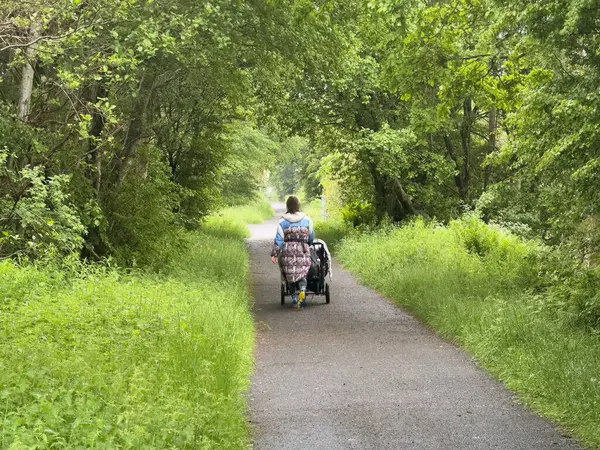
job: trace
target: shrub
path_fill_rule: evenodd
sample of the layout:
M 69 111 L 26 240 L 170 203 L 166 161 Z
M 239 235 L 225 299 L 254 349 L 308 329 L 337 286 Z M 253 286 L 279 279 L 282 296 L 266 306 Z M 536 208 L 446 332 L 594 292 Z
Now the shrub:
M 80 219 L 77 211 L 70 199 L 68 192 L 70 177 L 66 175 L 57 175 L 46 178 L 42 167 L 25 167 L 16 173 L 7 169 L 8 153 L 0 149 L 0 179 L 11 188 L 4 189 L 0 199 L 0 256 L 21 253 L 33 259 L 43 255 L 60 257 L 73 252 L 77 252 L 83 247 L 83 236 L 86 230 Z
M 354 229 L 350 224 L 344 221 L 339 220 L 337 221 L 324 221 L 316 222 L 315 227 L 315 231 L 316 237 L 323 240 L 328 246 L 331 251 L 335 251 L 345 237 L 352 233 Z
M 549 296 L 552 303 L 560 309 L 566 311 L 573 320 L 576 325 L 583 327 L 600 334 L 600 268 L 580 268 L 560 277 L 558 282 L 552 285 L 549 291 Z
M 376 220 L 376 213 L 375 208 L 372 204 L 363 202 L 353 202 L 344 207 L 341 212 L 342 220 L 349 222 L 356 226 L 363 224 L 373 224 Z
M 491 276 L 497 275 L 519 282 L 522 286 L 536 283 L 538 267 L 534 263 L 542 251 L 542 246 L 534 241 L 527 241 L 518 237 L 496 225 L 488 225 L 475 216 L 468 215 L 462 219 L 450 222 L 449 228 L 455 235 L 458 242 L 471 254 L 479 257 L 485 262 L 484 266 L 487 271 L 492 271 Z
M 147 173 L 131 172 L 116 196 L 110 198 L 105 208 L 108 224 L 106 238 L 111 246 L 115 257 L 120 264 L 129 267 L 149 267 L 157 269 L 165 265 L 170 255 L 170 249 L 178 235 L 175 225 L 174 207 L 177 203 L 172 182 L 169 179 L 166 166 L 159 159 L 159 155 L 149 149 Z

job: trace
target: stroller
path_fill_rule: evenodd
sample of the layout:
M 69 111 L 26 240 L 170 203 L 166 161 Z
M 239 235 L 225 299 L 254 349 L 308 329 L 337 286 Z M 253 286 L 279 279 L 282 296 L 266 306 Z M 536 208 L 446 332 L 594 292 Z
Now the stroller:
M 320 296 L 324 295 L 326 304 L 330 304 L 330 285 L 326 282 L 326 278 L 329 274 L 329 280 L 332 281 L 331 256 L 326 244 L 321 239 L 317 239 L 310 245 L 311 257 L 311 267 L 307 276 L 307 294 L 319 295 Z M 284 305 L 286 296 L 290 296 L 290 290 L 284 274 L 281 271 L 281 304 Z

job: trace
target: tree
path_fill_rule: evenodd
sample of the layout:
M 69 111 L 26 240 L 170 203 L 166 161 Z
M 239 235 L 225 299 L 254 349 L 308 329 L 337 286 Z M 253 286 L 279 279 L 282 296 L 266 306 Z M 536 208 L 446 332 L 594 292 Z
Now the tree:
M 69 183 L 61 183 L 85 230 L 76 231 L 85 238 L 85 256 L 105 256 L 126 248 L 122 255 L 149 255 L 179 222 L 191 226 L 203 215 L 224 202 L 237 202 L 252 195 L 261 184 L 259 173 L 270 165 L 279 144 L 263 131 L 270 127 L 267 111 L 277 111 L 282 100 L 278 95 L 307 75 L 324 77 L 334 64 L 341 39 L 330 27 L 343 21 L 333 2 L 323 2 L 318 6 L 309 2 L 239 2 L 219 1 L 208 4 L 189 1 L 150 1 L 128 2 L 120 0 L 85 1 L 45 0 L 23 4 L 4 0 L 0 22 L 0 106 L 5 113 L 0 119 L 0 128 L 7 131 L 0 138 L 0 145 L 8 154 L 0 184 L 1 194 L 8 204 L 26 202 L 32 191 L 21 186 L 25 171 L 37 167 L 46 183 L 58 175 L 68 175 Z M 20 226 L 19 217 L 2 218 L 2 231 L 15 236 Z

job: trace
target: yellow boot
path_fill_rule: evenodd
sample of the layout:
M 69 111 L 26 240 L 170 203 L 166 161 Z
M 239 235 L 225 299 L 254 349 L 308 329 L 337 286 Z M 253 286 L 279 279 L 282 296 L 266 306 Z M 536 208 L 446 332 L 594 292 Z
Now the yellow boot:
M 304 291 L 300 291 L 299 296 L 298 305 L 298 309 L 301 309 L 304 305 L 305 300 L 306 296 L 306 292 Z

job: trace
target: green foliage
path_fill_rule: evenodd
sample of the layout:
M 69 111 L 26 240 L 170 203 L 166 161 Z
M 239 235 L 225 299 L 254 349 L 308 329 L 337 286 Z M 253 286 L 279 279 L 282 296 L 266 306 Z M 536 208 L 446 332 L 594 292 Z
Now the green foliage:
M 23 255 L 72 274 L 84 269 L 76 258 L 116 258 L 119 264 L 169 271 L 172 251 L 182 252 L 191 243 L 183 230 L 201 227 L 207 240 L 247 236 L 246 222 L 261 222 L 273 213 L 264 203 L 218 211 L 225 205 L 243 205 L 269 183 L 281 195 L 297 192 L 309 201 L 325 192 L 330 223 L 317 223 L 317 234 L 352 260 L 346 248 L 363 255 L 384 278 L 370 279 L 407 302 L 441 328 L 484 354 L 492 370 L 510 372 L 510 382 L 526 390 L 537 358 L 586 370 L 564 356 L 566 346 L 596 348 L 588 334 L 574 335 L 571 328 L 596 332 L 599 327 L 600 195 L 599 191 L 600 143 L 598 8 L 590 1 L 425 0 L 248 2 L 167 0 L 161 2 L 52 0 L 39 3 L 4 0 L 0 9 L 0 243 L 0 258 Z M 33 292 L 42 303 L 67 295 L 63 276 L 50 276 L 45 269 L 11 268 L 4 263 L 5 280 L 13 277 L 28 286 L 39 279 L 39 287 L 23 290 L 6 280 L 14 298 Z M 74 435 L 106 426 L 91 417 L 72 426 Z M 488 335 L 507 345 L 501 353 L 491 340 L 478 340 L 480 323 L 494 331 Z M 523 355 L 510 339 L 521 342 L 512 330 L 518 330 L 533 343 Z M 540 407 L 570 426 L 563 405 Z M 581 419 L 581 435 L 597 439 L 584 428 L 597 426 L 592 412 Z M 381 223 L 382 231 L 360 237 L 349 222 L 364 228 Z M 533 347 L 547 338 L 558 350 L 550 355 Z M 562 380 L 532 376 L 546 391 Z M 437 219 L 448 227 L 409 221 L 418 216 Z M 505 230 L 555 246 L 551 249 L 517 238 Z M 169 440 L 167 432 L 153 441 L 176 447 L 189 445 Z M 400 231 L 385 223 L 390 220 L 413 223 Z M 474 209 L 491 227 L 474 217 L 453 220 Z M 80 446 L 115 446 L 88 438 Z M 54 434 L 41 430 L 36 439 L 49 443 Z M 52 407 L 45 404 L 36 414 L 51 414 Z M 138 447 L 138 441 L 118 441 L 121 446 Z M 459 333 L 456 321 L 472 318 Z M 369 252 L 360 243 L 368 242 L 381 253 Z M 209 439 L 193 446 L 220 446 Z M 152 429 L 150 421 L 136 430 Z M 130 389 L 127 395 L 147 395 Z M 394 242 L 391 250 L 379 243 Z M 537 405 L 538 393 L 528 399 Z
M 303 198 L 299 197 L 301 204 L 301 210 L 311 218 L 314 222 L 319 220 L 322 216 L 322 204 L 321 199 L 317 198 L 310 201 Z
M 5 194 L 0 197 L 0 256 L 21 253 L 30 258 L 56 256 L 60 256 L 80 250 L 83 244 L 82 236 L 86 230 L 80 220 L 78 213 L 69 196 L 68 189 L 70 179 L 69 175 L 56 175 L 46 179 L 41 167 L 25 167 L 17 173 L 13 173 L 7 169 L 8 153 L 0 150 L 0 183 L 6 186 Z
M 375 223 L 376 215 L 375 207 L 369 203 L 364 203 L 354 202 L 348 204 L 342 209 L 341 214 L 342 220 L 351 223 L 355 226 L 363 224 L 367 225 Z
M 308 71 L 325 73 L 332 68 L 317 61 L 334 61 L 337 35 L 329 31 L 334 13 L 330 7 L 315 8 L 300 1 L 285 5 L 277 2 L 238 4 L 220 0 L 209 5 L 191 1 L 150 2 L 142 8 L 135 2 L 102 0 L 89 4 L 78 1 L 56 0 L 25 5 L 9 0 L 4 0 L 0 14 L 3 32 L 0 36 L 0 149 L 10 152 L 6 173 L 0 174 L 0 198 L 19 203 L 28 190 L 14 185 L 25 170 L 37 170 L 36 176 L 43 185 L 61 182 L 61 191 L 73 201 L 73 221 L 84 225 L 72 237 L 69 230 L 59 230 L 52 240 L 63 240 L 56 245 L 77 251 L 85 239 L 84 256 L 99 259 L 112 256 L 127 264 L 147 265 L 162 258 L 157 253 L 172 221 L 189 229 L 197 226 L 199 219 L 226 204 L 244 204 L 266 184 L 265 172 L 282 153 L 279 127 L 266 115 L 271 104 L 275 110 L 282 99 L 280 95 Z M 168 167 L 169 186 L 161 172 L 156 181 L 145 177 L 157 175 L 156 165 Z M 9 231 L 32 223 L 21 222 L 20 216 L 14 216 Z M 24 251 L 30 240 L 11 241 L 15 250 Z M 46 210 L 36 216 L 52 216 L 54 207 L 46 202 Z
M 597 218 L 597 173 L 594 169 L 598 159 L 598 112 L 594 106 L 600 72 L 597 58 L 589 53 L 597 44 L 597 34 L 590 31 L 598 12 L 585 2 L 556 0 L 533 6 L 526 2 L 493 2 L 497 12 L 496 29 L 504 32 L 507 38 L 504 43 L 513 53 L 505 65 L 507 81 L 516 88 L 510 92 L 516 109 L 509 109 L 505 123 L 510 135 L 495 160 L 510 170 L 510 176 L 487 204 L 487 214 L 492 215 L 506 215 L 507 219 L 525 223 L 552 244 L 597 241 L 598 231 L 585 225 Z M 579 257 L 587 257 L 598 252 L 598 248 L 588 248 L 580 248 Z M 585 234 L 575 231 L 587 229 Z M 552 16 L 551 20 L 541 19 Z
M 360 162 L 354 154 L 341 151 L 334 151 L 324 150 L 328 154 L 321 159 L 321 164 L 318 174 L 322 184 L 326 186 L 325 195 L 330 196 L 329 188 L 333 186 L 337 187 L 336 193 L 341 205 L 345 205 L 353 203 L 367 204 L 374 202 L 373 181 L 365 165 Z
M 317 175 L 317 171 L 320 161 L 311 154 L 308 140 L 299 136 L 295 136 L 284 140 L 281 144 L 279 153 L 271 174 L 269 180 L 270 185 L 278 195 L 279 199 L 283 199 L 287 195 L 294 193 L 308 199 L 312 199 L 322 193 Z
M 453 221 L 449 224 L 449 229 L 453 231 L 455 238 L 468 252 L 481 258 L 487 268 L 498 270 L 497 275 L 503 273 L 505 278 L 527 284 L 536 279 L 538 267 L 536 263 L 542 249 L 531 242 L 526 243 L 518 237 L 498 226 L 486 224 L 474 215 L 468 215 L 462 219 Z
M 405 295 L 415 300 L 427 295 L 424 290 L 431 288 L 440 294 L 439 301 L 443 301 L 445 294 L 454 297 L 475 295 L 482 298 L 499 292 L 528 287 L 531 279 L 526 256 L 536 250 L 535 243 L 527 244 L 499 229 L 489 228 L 477 219 L 471 218 L 453 222 L 448 228 L 437 226 L 433 223 L 428 225 L 422 220 L 418 220 L 410 225 L 400 228 L 393 227 L 347 239 L 341 249 L 340 257 L 343 261 L 351 257 L 354 262 L 362 260 L 355 253 L 364 256 L 363 264 L 374 267 L 368 272 L 376 275 L 381 268 L 388 265 L 392 268 L 401 261 L 402 266 L 410 266 L 413 262 L 417 266 L 429 267 L 431 274 L 426 278 L 428 282 L 420 286 L 420 278 L 412 278 L 402 270 L 394 270 L 395 276 L 403 277 L 402 283 L 415 283 L 415 287 L 406 290 Z M 480 292 L 469 292 L 470 289 L 483 290 Z M 465 277 L 472 282 L 464 283 Z M 390 278 L 389 282 L 391 287 L 394 281 Z M 375 250 L 368 250 L 371 245 Z
M 597 333 L 591 333 L 572 321 L 573 313 L 587 324 L 597 323 L 597 272 L 574 278 L 567 292 L 541 289 L 539 276 L 543 276 L 545 286 L 561 286 L 561 281 L 557 282 L 553 268 L 547 265 L 555 258 L 554 269 L 561 265 L 560 256 L 536 243 L 523 240 L 496 226 L 489 227 L 473 216 L 453 222 L 447 227 L 418 220 L 402 228 L 389 228 L 364 234 L 350 234 L 336 251 L 344 265 L 358 275 L 359 279 L 406 307 L 445 336 L 459 343 L 475 355 L 482 365 L 516 391 L 525 403 L 565 427 L 592 448 L 600 448 L 600 393 L 597 374 L 600 370 L 600 343 Z
M 280 144 L 264 133 L 251 127 L 247 124 L 235 124 L 227 137 L 229 151 L 224 158 L 222 187 L 225 204 L 232 204 L 243 205 L 254 199 L 256 193 L 265 187 L 265 169 L 273 164 L 280 150 Z
M 166 167 L 150 152 L 144 172 L 130 175 L 121 188 L 120 194 L 109 201 L 107 211 L 109 226 L 106 231 L 110 244 L 115 247 L 114 255 L 118 262 L 127 267 L 135 266 L 159 268 L 165 264 L 171 256 L 169 252 L 172 241 L 177 240 L 177 233 L 173 211 L 176 203 L 173 186 L 168 177 Z
M 0 380 L 3 408 L 1 446 L 5 448 L 207 448 L 243 448 L 247 442 L 244 395 L 252 365 L 253 327 L 248 305 L 247 287 L 248 265 L 245 246 L 239 238 L 195 233 L 183 237 L 185 244 L 161 277 L 138 274 L 126 275 L 105 267 L 88 267 L 79 277 L 57 278 L 56 272 L 31 266 L 20 267 L 10 262 L 0 262 L 0 336 Z
M 594 267 L 593 269 L 581 270 L 575 272 L 565 279 L 563 284 L 558 284 L 553 287 L 551 294 L 555 300 L 568 307 L 567 311 L 573 313 L 576 323 L 592 330 L 600 336 L 600 269 Z
M 600 299 L 598 295 L 598 288 L 600 284 L 600 273 L 597 266 L 587 266 L 576 263 L 570 258 L 565 256 L 565 252 L 555 250 L 540 256 L 540 273 L 543 283 L 542 287 L 547 294 L 546 302 L 566 321 L 574 326 L 595 334 L 600 335 Z
M 0 148 L 11 153 L 9 169 L 0 182 L 1 197 L 20 202 L 21 189 L 13 189 L 25 170 L 38 170 L 42 183 L 64 176 L 62 192 L 71 199 L 75 219 L 85 226 L 77 238 L 61 230 L 58 246 L 79 248 L 75 240 L 84 237 L 87 255 L 146 254 L 143 244 L 157 233 L 144 234 L 136 224 L 125 233 L 130 246 L 119 251 L 124 236 L 111 234 L 122 228 L 124 204 L 140 215 L 131 220 L 139 223 L 145 219 L 128 189 L 145 169 L 149 152 L 167 164 L 175 223 L 193 228 L 200 218 L 226 204 L 243 204 L 265 185 L 267 169 L 277 193 L 303 192 L 308 199 L 321 194 L 324 186 L 336 184 L 341 205 L 372 204 L 378 223 L 388 216 L 397 222 L 418 215 L 447 222 L 476 207 L 487 220 L 516 225 L 552 244 L 586 242 L 576 256 L 594 259 L 600 252 L 600 232 L 587 224 L 597 220 L 600 119 L 597 107 L 600 66 L 596 57 L 595 9 L 585 2 L 553 0 L 543 6 L 502 0 L 398 1 L 326 1 L 317 6 L 303 1 L 238 4 L 219 0 L 208 6 L 189 1 L 153 3 L 144 9 L 133 3 L 105 0 L 83 7 L 80 1 L 51 0 L 41 8 L 6 0 L 0 19 L 7 27 L 0 39 Z M 23 75 L 31 62 L 36 67 L 32 87 Z M 28 239 L 12 242 L 19 251 L 27 246 Z M 20 227 L 17 216 L 10 228 Z

